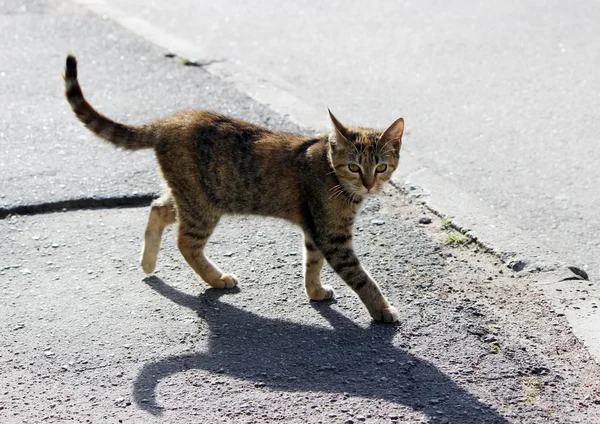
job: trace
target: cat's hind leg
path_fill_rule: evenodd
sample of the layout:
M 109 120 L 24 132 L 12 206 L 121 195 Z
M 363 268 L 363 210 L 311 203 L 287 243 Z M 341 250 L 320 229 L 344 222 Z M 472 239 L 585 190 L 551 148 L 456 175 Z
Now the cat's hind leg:
M 304 278 L 306 291 L 309 298 L 316 301 L 328 300 L 334 297 L 334 291 L 332 287 L 328 285 L 322 285 L 320 278 L 320 274 L 324 261 L 324 256 L 316 246 L 309 235 L 305 233 L 304 236 Z
M 152 202 L 145 232 L 143 249 L 141 259 L 141 267 L 146 274 L 150 274 L 154 271 L 164 229 L 169 225 L 174 223 L 177 219 L 176 208 L 173 199 L 169 193 L 160 197 Z
M 215 288 L 232 288 L 237 285 L 237 278 L 232 274 L 225 274 L 205 256 L 204 249 L 208 240 L 221 217 L 204 212 L 200 218 L 195 216 L 192 220 L 180 217 L 179 231 L 178 236 L 178 247 L 187 262 L 192 268 L 206 283 Z

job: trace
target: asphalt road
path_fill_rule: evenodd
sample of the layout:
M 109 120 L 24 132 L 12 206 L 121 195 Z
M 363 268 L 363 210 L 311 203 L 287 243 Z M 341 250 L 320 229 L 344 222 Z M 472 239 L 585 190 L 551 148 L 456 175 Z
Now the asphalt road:
M 65 101 L 62 74 L 67 53 L 74 52 L 80 61 L 79 76 L 85 94 L 96 108 L 114 119 L 140 123 L 168 115 L 183 109 L 209 108 L 227 114 L 240 116 L 257 123 L 294 131 L 298 128 L 226 83 L 196 68 L 182 66 L 177 59 L 156 61 L 151 59 L 164 54 L 163 50 L 132 36 L 118 25 L 98 19 L 88 19 L 95 14 L 66 2 L 52 4 L 42 1 L 15 2 L 8 0 L 0 3 L 8 12 L 0 15 L 0 42 L 3 46 L 0 68 L 0 90 L 2 94 L 2 119 L 0 126 L 0 214 L 77 207 L 132 203 L 148 203 L 151 196 L 156 196 L 160 188 L 156 163 L 152 152 L 145 151 L 134 154 L 118 151 L 83 130 Z
M 105 114 L 131 122 L 140 122 L 185 108 L 207 107 L 280 129 L 299 130 L 293 123 L 202 69 L 188 66 L 164 56 L 165 51 L 112 22 L 66 1 L 0 0 L 0 35 L 3 47 L 0 63 L 0 201 L 0 423 L 92 421 L 151 422 L 361 422 L 500 423 L 597 422 L 600 418 L 600 369 L 570 328 L 569 314 L 580 309 L 582 294 L 592 282 L 564 280 L 550 273 L 515 272 L 476 244 L 452 246 L 440 218 L 421 205 L 420 199 L 389 185 L 383 195 L 365 206 L 356 228 L 356 245 L 361 259 L 400 313 L 400 323 L 390 326 L 373 324 L 361 304 L 329 268 L 324 270 L 323 279 L 335 285 L 337 300 L 320 304 L 308 301 L 302 287 L 300 232 L 279 221 L 232 217 L 223 220 L 207 247 L 212 260 L 240 277 L 239 289 L 225 292 L 211 290 L 194 275 L 177 250 L 173 231 L 168 231 L 155 275 L 145 278 L 137 262 L 148 208 L 115 209 L 119 204 L 144 204 L 158 191 L 154 159 L 147 152 L 123 153 L 94 139 L 73 116 L 63 97 L 62 69 L 66 52 L 73 51 L 80 57 L 80 78 L 86 94 Z M 561 291 L 564 302 L 551 302 L 535 288 Z M 418 224 L 423 215 L 432 223 Z
M 600 179 L 598 136 L 600 125 L 594 112 L 600 108 L 600 27 L 600 3 L 590 0 L 569 2 L 527 1 L 482 2 L 471 0 L 450 3 L 437 1 L 401 2 L 376 1 L 280 2 L 272 0 L 258 3 L 233 0 L 215 2 L 119 0 L 77 0 L 152 40 L 181 54 L 208 64 L 208 70 L 231 80 L 254 97 L 305 126 L 321 129 L 327 126 L 325 107 L 330 107 L 343 120 L 364 126 L 385 126 L 401 115 L 406 118 L 409 135 L 404 142 L 404 150 L 441 177 L 426 190 L 445 193 L 452 186 L 469 194 L 475 206 L 487 208 L 492 220 L 502 220 L 519 229 L 534 244 L 547 244 L 551 251 L 588 271 L 593 277 L 600 274 L 600 220 L 596 211 L 600 205 L 600 194 L 595 186 Z M 468 216 L 460 221 L 468 228 L 477 228 L 477 217 Z M 495 246 L 502 250 L 524 250 L 505 239 L 507 246 Z M 458 213 L 451 207 L 439 211 L 452 217 Z
M 195 276 L 176 249 L 175 232 L 168 230 L 155 275 L 146 278 L 137 263 L 148 208 L 72 211 L 12 217 L 0 221 L 0 421 L 4 423 L 124 422 L 129 423 L 307 423 L 508 423 L 591 423 L 600 420 L 600 368 L 568 329 L 568 325 L 530 285 L 534 279 L 517 275 L 475 246 L 465 248 L 445 246 L 439 218 L 430 214 L 430 226 L 416 224 L 423 211 L 402 199 L 393 187 L 365 208 L 357 224 L 356 243 L 362 260 L 381 285 L 390 302 L 399 307 L 400 325 L 375 324 L 350 290 L 327 268 L 322 277 L 337 290 L 335 302 L 310 303 L 302 287 L 301 236 L 298 230 L 278 220 L 230 217 L 222 221 L 208 246 L 208 254 L 219 266 L 237 274 L 241 281 L 238 290 L 212 290 Z

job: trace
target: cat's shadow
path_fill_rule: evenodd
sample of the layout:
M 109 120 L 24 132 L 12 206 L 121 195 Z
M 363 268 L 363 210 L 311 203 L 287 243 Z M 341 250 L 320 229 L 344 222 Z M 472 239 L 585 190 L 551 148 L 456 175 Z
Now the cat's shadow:
M 340 393 L 402 404 L 427 415 L 431 423 L 508 423 L 497 412 L 454 383 L 451 379 L 432 365 L 394 346 L 392 340 L 396 333 L 395 325 L 372 324 L 369 328 L 362 328 L 324 303 L 313 303 L 313 307 L 329 322 L 333 329 L 322 328 L 263 317 L 220 301 L 221 296 L 234 294 L 240 290 L 229 291 L 209 289 L 199 296 L 192 296 L 167 285 L 158 277 L 149 277 L 144 280 L 155 291 L 178 304 L 194 310 L 208 325 L 210 332 L 207 352 L 173 356 L 143 366 L 135 381 L 133 391 L 134 399 L 139 407 L 157 416 L 164 408 L 155 401 L 157 385 L 171 375 L 193 369 L 200 369 L 254 382 L 276 390 L 292 392 L 304 391 Z

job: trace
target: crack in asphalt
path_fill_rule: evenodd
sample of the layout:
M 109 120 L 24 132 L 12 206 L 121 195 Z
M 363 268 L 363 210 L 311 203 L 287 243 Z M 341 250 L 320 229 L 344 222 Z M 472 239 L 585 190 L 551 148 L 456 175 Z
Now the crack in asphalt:
M 35 215 L 55 212 L 114 208 L 148 206 L 154 199 L 158 197 L 156 193 L 149 193 L 144 194 L 125 196 L 96 198 L 96 197 L 73 199 L 22 205 L 5 207 L 0 208 L 0 219 L 5 218 L 10 215 Z

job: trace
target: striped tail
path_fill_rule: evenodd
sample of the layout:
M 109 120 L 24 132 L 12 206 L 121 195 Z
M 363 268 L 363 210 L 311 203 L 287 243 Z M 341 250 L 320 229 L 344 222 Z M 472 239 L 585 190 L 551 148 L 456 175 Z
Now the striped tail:
M 77 59 L 72 55 L 67 56 L 64 78 L 65 82 L 65 93 L 66 97 L 78 119 L 91 131 L 105 140 L 121 148 L 129 150 L 135 150 L 147 148 L 153 148 L 155 144 L 155 138 L 147 125 L 143 126 L 132 126 L 116 122 L 108 118 L 97 111 L 88 103 L 84 97 L 77 78 Z

